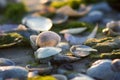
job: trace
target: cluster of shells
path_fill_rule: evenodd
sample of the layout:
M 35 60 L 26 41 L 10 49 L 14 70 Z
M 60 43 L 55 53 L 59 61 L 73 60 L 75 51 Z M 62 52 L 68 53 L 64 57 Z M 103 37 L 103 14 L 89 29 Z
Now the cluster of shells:
M 23 18 L 22 23 L 24 25 L 14 26 L 13 27 L 13 24 L 11 29 L 14 31 L 16 30 L 20 31 L 24 30 L 28 34 L 24 36 L 27 37 L 30 41 L 31 47 L 33 48 L 34 52 L 33 54 L 36 62 L 34 62 L 39 64 L 37 66 L 27 65 L 26 64 L 26 68 L 20 66 L 16 66 L 14 62 L 8 59 L 2 58 L 0 58 L 0 79 L 3 80 L 11 78 L 17 78 L 20 80 L 26 80 L 27 77 L 30 78 L 37 76 L 44 75 L 50 75 L 56 79 L 59 80 L 120 80 L 120 59 L 113 59 L 115 60 L 109 59 L 103 59 L 97 60 L 91 64 L 90 63 L 90 67 L 86 66 L 88 68 L 84 69 L 81 68 L 83 65 L 78 61 L 81 61 L 85 59 L 90 60 L 88 56 L 95 54 L 107 53 L 111 54 L 110 52 L 116 49 L 120 49 L 120 36 L 119 38 L 120 32 L 120 21 L 112 21 L 106 24 L 106 28 L 102 30 L 104 34 L 111 37 L 108 37 L 100 39 L 96 39 L 95 37 L 97 33 L 98 27 L 98 25 L 95 26 L 93 30 L 89 35 L 85 36 L 76 36 L 76 34 L 80 34 L 81 33 L 87 29 L 87 27 L 66 29 L 59 32 L 59 34 L 50 30 L 53 24 L 59 24 L 64 22 L 68 19 L 68 15 L 74 17 L 78 16 L 80 17 L 85 15 L 90 11 L 91 7 L 92 6 L 83 6 L 84 11 L 80 10 L 79 12 L 74 10 L 68 6 L 65 6 L 61 8 L 57 10 L 56 9 L 56 14 L 54 18 L 50 19 L 45 17 L 40 16 L 36 16 L 36 14 L 29 15 Z M 81 71 L 75 71 L 74 67 L 76 67 L 74 65 L 77 61 L 78 63 L 81 67 L 80 67 Z M 1 33 L 6 33 L 12 31 L 1 26 Z M 87 16 L 91 18 L 90 15 L 99 14 L 101 17 L 102 13 L 95 11 L 97 12 L 91 13 Z M 19 33 L 24 34 L 23 32 L 19 32 Z M 9 27 L 11 26 L 5 25 L 3 25 Z M 86 19 L 85 17 L 84 20 Z M 89 22 L 88 18 L 87 19 Z

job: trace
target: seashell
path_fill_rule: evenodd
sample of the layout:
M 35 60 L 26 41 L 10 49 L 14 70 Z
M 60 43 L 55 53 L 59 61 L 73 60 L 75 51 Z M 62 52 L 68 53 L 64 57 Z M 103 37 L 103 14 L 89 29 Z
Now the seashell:
M 92 32 L 87 36 L 84 36 L 80 37 L 74 36 L 70 34 L 66 33 L 64 34 L 64 38 L 65 38 L 67 42 L 69 42 L 70 45 L 76 45 L 83 44 L 86 40 L 90 38 L 94 38 L 96 34 L 98 29 L 98 25 L 96 25 Z
M 73 45 L 70 49 L 71 52 L 74 56 L 79 57 L 84 57 L 89 55 L 91 51 L 92 52 L 97 52 L 97 50 L 92 48 L 88 46 L 82 45 Z
M 39 49 L 38 48 L 36 44 L 36 41 L 37 35 L 31 35 L 30 38 L 30 43 L 33 49 L 35 50 Z
M 51 47 L 42 47 L 38 49 L 35 53 L 36 54 L 34 54 L 37 59 L 41 59 L 48 58 L 55 55 L 60 53 L 62 51 L 61 48 Z
M 113 21 L 109 22 L 106 24 L 106 28 L 102 30 L 104 31 L 102 31 L 105 35 L 112 36 L 119 36 L 120 34 L 120 21 Z
M 14 66 L 15 64 L 12 60 L 4 58 L 0 58 L 0 66 Z
M 106 59 L 102 59 L 104 60 L 98 60 L 94 62 L 90 68 L 88 68 L 87 73 L 87 75 L 92 77 L 96 79 L 105 80 L 112 80 L 110 79 L 114 80 L 113 77 L 114 79 L 115 73 L 114 71 L 113 71 L 111 67 L 111 62 L 113 61 Z
M 81 7 L 81 10 L 77 11 L 73 10 L 70 6 L 64 6 L 55 11 L 58 13 L 60 13 L 66 15 L 75 17 L 78 16 L 83 16 L 87 14 L 91 9 L 91 6 L 83 7 Z
M 32 75 L 29 77 L 35 76 L 33 75 L 44 74 L 50 74 L 52 69 L 53 69 L 53 67 L 48 65 L 40 64 L 42 65 L 35 66 L 27 65 L 26 68 L 29 72 L 34 72 L 30 74 Z
M 60 24 L 66 22 L 68 20 L 68 16 L 63 14 L 58 14 L 58 13 L 51 19 L 54 25 L 55 24 Z
M 69 62 L 73 62 L 81 59 L 73 56 L 69 56 L 60 54 L 57 55 L 55 55 L 52 61 L 54 63 L 61 63 L 65 62 L 63 63 Z
M 22 19 L 22 24 L 26 25 L 28 28 L 38 31 L 47 31 L 51 29 L 52 25 L 52 21 L 48 18 L 46 18 L 41 16 L 37 17 L 39 16 L 34 17 L 36 16 L 27 16 Z
M 52 74 L 52 76 L 56 78 L 58 80 L 68 80 L 66 76 L 61 74 Z
M 103 13 L 100 11 L 93 11 L 91 12 L 86 16 L 79 19 L 79 21 L 81 21 L 91 23 L 95 23 L 101 21 L 103 18 Z
M 77 28 L 65 29 L 59 32 L 59 33 L 64 34 L 66 33 L 71 34 L 76 34 L 81 33 L 87 29 L 87 27 L 79 27 L 81 28 Z
M 18 66 L 1 66 L 0 69 L 0 74 L 1 72 L 0 77 L 4 79 L 2 80 L 5 80 L 11 78 L 16 78 L 22 80 L 26 80 L 28 72 L 24 67 Z
M 45 31 L 41 33 L 40 33 L 37 38 L 36 41 L 37 46 L 41 47 L 50 46 L 55 46 L 61 41 L 61 37 L 56 33 L 52 31 Z
M 120 72 L 120 59 L 114 59 L 112 62 L 112 69 L 116 72 Z
M 84 74 L 79 73 L 73 78 L 69 80 L 96 80 Z

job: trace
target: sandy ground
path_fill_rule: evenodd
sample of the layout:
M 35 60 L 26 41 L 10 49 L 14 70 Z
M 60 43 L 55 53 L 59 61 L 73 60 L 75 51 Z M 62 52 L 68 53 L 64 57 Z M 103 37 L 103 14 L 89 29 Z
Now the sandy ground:
M 30 48 L 27 48 L 23 47 L 25 48 L 19 47 L 12 47 L 8 48 L 0 49 L 0 58 L 7 58 L 13 60 L 16 64 L 17 65 L 23 66 L 24 67 L 30 62 L 34 60 L 31 55 L 33 52 L 34 51 Z

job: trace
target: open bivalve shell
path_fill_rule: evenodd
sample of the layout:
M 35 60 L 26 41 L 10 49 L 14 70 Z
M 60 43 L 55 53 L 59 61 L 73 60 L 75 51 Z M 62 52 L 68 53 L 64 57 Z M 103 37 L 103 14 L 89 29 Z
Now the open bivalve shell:
M 51 29 L 52 25 L 52 21 L 48 18 L 40 16 L 39 17 L 37 16 L 27 16 L 23 18 L 22 23 L 23 24 L 27 26 L 28 28 L 38 31 L 49 31 L 47 30 Z
M 92 52 L 97 52 L 97 50 L 92 48 L 88 46 L 82 45 L 73 45 L 70 49 L 70 50 L 72 53 L 74 55 L 78 57 L 84 57 L 89 55 L 90 53 L 90 52 L 94 51 Z
M 39 48 L 35 53 L 35 57 L 38 59 L 42 59 L 47 58 L 60 53 L 62 50 L 61 48 L 51 47 L 41 47 L 43 48 Z

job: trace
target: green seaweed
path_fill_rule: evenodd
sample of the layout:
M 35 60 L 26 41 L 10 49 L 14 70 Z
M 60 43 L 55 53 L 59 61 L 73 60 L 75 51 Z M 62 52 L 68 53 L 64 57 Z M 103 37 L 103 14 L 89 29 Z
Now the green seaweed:
M 87 31 L 90 31 L 90 33 L 93 29 L 95 25 L 89 23 L 76 21 L 68 21 L 68 22 L 60 24 L 54 24 L 51 30 L 57 32 L 58 32 L 64 29 L 74 28 L 83 27 L 87 27 Z M 98 32 L 101 32 L 101 30 L 100 28 Z
M 89 56 L 91 60 L 92 59 L 113 59 L 120 58 L 120 49 L 116 49 L 118 50 L 114 50 L 110 53 L 106 53 L 96 54 L 92 54 Z
M 20 23 L 21 21 L 21 20 L 25 14 L 26 12 L 25 5 L 24 7 L 23 3 L 9 3 L 6 7 L 4 14 L 4 16 L 7 22 L 8 21 L 10 20 L 10 22 L 16 23 Z

